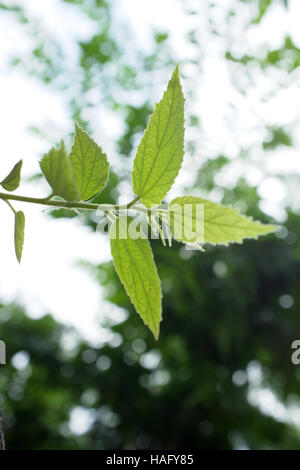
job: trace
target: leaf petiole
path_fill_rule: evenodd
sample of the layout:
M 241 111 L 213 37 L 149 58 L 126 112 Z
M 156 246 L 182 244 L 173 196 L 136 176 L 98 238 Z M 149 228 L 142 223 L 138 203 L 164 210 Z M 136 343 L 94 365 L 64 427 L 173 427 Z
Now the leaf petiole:
M 12 205 L 8 200 L 4 200 L 4 201 L 10 208 L 15 215 L 16 213 L 16 211 Z

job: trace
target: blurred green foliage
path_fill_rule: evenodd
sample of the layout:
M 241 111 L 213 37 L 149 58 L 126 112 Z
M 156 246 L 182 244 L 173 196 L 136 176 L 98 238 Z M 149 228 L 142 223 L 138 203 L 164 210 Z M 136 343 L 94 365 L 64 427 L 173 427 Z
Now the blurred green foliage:
M 12 305 L 1 306 L 1 336 L 8 342 L 8 364 L 1 372 L 1 388 L 5 393 L 5 417 L 8 448 L 88 448 L 93 449 L 138 448 L 212 448 L 227 449 L 242 446 L 253 448 L 300 448 L 300 434 L 296 428 L 262 412 L 248 400 L 255 388 L 272 389 L 280 402 L 288 406 L 297 405 L 300 388 L 300 368 L 291 363 L 291 344 L 299 327 L 299 296 L 300 254 L 295 235 L 299 226 L 299 217 L 291 214 L 284 238 L 249 243 L 227 249 L 211 248 L 204 254 L 182 251 L 178 245 L 175 249 L 162 248 L 159 242 L 153 244 L 164 289 L 164 320 L 159 341 L 155 342 L 133 310 L 110 263 L 100 266 L 85 266 L 107 289 L 107 296 L 112 303 L 129 310 L 129 317 L 114 326 L 108 316 L 103 323 L 109 333 L 107 341 L 99 348 L 92 347 L 48 316 L 38 320 L 28 319 L 19 307 Z M 90 416 L 90 427 L 79 437 L 69 427 L 69 414 L 80 406 Z M 18 369 L 18 361 L 12 357 L 21 351 L 30 359 L 26 367 Z M 295 302 L 288 309 L 282 300 L 287 294 Z
M 296 47 L 291 38 L 288 35 L 284 40 L 282 47 L 270 51 L 266 51 L 265 57 L 259 58 L 256 56 L 244 55 L 241 57 L 237 58 L 232 55 L 229 50 L 226 54 L 226 59 L 246 65 L 252 62 L 257 63 L 264 69 L 268 67 L 275 66 L 288 71 L 289 73 L 293 71 L 300 66 L 300 49 Z

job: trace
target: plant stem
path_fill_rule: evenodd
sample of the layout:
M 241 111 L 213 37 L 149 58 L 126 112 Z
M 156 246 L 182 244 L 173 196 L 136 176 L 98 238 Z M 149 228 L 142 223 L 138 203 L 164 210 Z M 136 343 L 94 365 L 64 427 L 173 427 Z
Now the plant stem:
M 136 203 L 140 199 L 137 197 L 132 201 L 126 205 L 122 206 L 115 205 L 111 204 L 98 204 L 82 202 L 75 202 L 59 201 L 51 200 L 53 194 L 46 198 L 35 198 L 24 196 L 7 193 L 0 192 L 0 198 L 9 204 L 9 200 L 35 204 L 44 205 L 55 207 L 73 209 L 98 210 L 106 211 L 117 210 L 127 210 Z M 135 209 L 139 210 L 136 205 Z
M 16 214 L 16 210 L 14 209 L 12 205 L 8 200 L 4 200 L 4 201 L 10 208 L 14 214 Z
M 129 203 L 124 205 L 115 206 L 115 210 L 127 210 L 137 202 L 138 202 L 140 198 L 138 195 L 136 198 Z
M 11 206 L 10 200 L 28 203 L 43 205 L 60 208 L 73 209 L 78 209 L 98 211 L 99 210 L 103 211 L 107 216 L 110 211 L 126 211 L 130 209 L 149 215 L 150 214 L 155 214 L 159 216 L 162 216 L 164 212 L 168 213 L 168 210 L 160 208 L 149 209 L 141 205 L 136 204 L 140 199 L 138 196 L 131 201 L 127 204 L 123 205 L 103 204 L 98 204 L 82 202 L 77 202 L 59 201 L 51 200 L 54 195 L 52 192 L 47 198 L 35 198 L 8 193 L 4 193 L 0 192 L 0 198 L 9 205 L 12 210 L 16 213 L 15 209 Z
M 48 197 L 44 198 L 45 201 L 49 201 L 51 199 L 55 196 L 54 192 L 52 192 Z

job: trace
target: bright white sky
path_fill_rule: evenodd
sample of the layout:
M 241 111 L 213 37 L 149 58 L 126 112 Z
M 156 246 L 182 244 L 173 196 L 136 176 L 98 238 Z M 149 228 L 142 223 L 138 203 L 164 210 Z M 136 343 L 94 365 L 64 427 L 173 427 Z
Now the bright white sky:
M 99 318 L 115 308 L 102 301 L 102 289 L 83 271 L 73 266 L 77 259 L 86 259 L 95 263 L 110 259 L 108 240 L 98 234 L 92 233 L 78 221 L 70 220 L 55 221 L 44 214 L 39 207 L 23 204 L 14 204 L 18 208 L 23 209 L 27 219 L 25 245 L 22 265 L 18 265 L 14 257 L 13 244 L 13 217 L 6 205 L 0 204 L 1 233 L 0 256 L 2 268 L 0 272 L 0 298 L 5 301 L 18 300 L 26 306 L 29 315 L 38 316 L 48 311 L 61 321 L 77 326 L 88 338 L 96 340 L 103 337 L 99 332 Z M 300 98 L 299 79 L 295 76 L 288 89 L 284 89 L 266 104 L 261 102 L 261 96 L 270 90 L 273 76 L 260 77 L 260 82 L 252 89 L 251 96 L 243 97 L 236 92 L 229 80 L 228 71 L 223 59 L 225 45 L 218 38 L 208 43 L 203 63 L 203 77 L 193 76 L 192 69 L 184 69 L 189 78 L 185 86 L 198 90 L 198 101 L 187 103 L 188 111 L 201 113 L 205 141 L 199 142 L 199 153 L 194 158 L 214 154 L 217 149 L 224 149 L 234 157 L 241 144 L 245 146 L 261 137 L 260 123 L 264 121 L 281 124 L 299 121 Z M 24 177 L 38 172 L 38 161 L 41 155 L 48 150 L 48 144 L 28 131 L 28 126 L 41 122 L 54 122 L 61 133 L 55 140 L 67 134 L 73 126 L 68 117 L 65 96 L 22 74 L 19 69 L 7 70 L 7 59 L 14 51 L 27 50 L 31 47 L 29 40 L 10 16 L 0 13 L 0 85 L 1 175 L 5 176 L 18 159 L 24 158 Z M 184 39 L 187 30 L 195 28 L 199 29 L 199 38 L 204 33 L 205 23 L 198 25 L 199 16 L 187 16 L 182 13 L 183 2 L 172 0 L 153 0 L 149 2 L 138 0 L 119 0 L 115 13 L 115 21 L 126 18 L 137 40 L 147 52 L 151 47 L 151 30 L 169 31 L 173 48 L 180 58 L 193 56 L 193 49 Z M 243 27 L 253 12 L 253 6 L 240 4 L 240 19 L 234 26 L 241 35 L 241 43 L 235 45 L 236 51 L 242 53 L 246 43 L 248 52 L 255 51 L 260 43 L 271 44 L 273 48 L 280 46 L 284 35 L 289 32 L 296 44 L 300 47 L 300 1 L 293 0 L 289 14 L 280 6 L 274 8 L 261 25 L 250 28 L 245 38 Z M 26 0 L 26 9 L 45 23 L 45 27 L 65 43 L 71 66 L 77 52 L 74 39 L 86 40 L 95 32 L 93 23 L 81 15 L 77 7 L 54 0 Z M 266 172 L 270 174 L 290 169 L 300 169 L 300 163 L 295 149 L 279 149 L 273 153 L 271 163 L 258 151 L 248 169 L 237 162 L 230 172 L 220 176 L 223 182 L 231 185 L 238 174 L 247 174 L 253 184 L 259 183 Z M 276 178 L 270 177 L 261 184 L 260 191 L 266 197 L 265 209 L 281 218 L 279 204 L 286 196 L 286 190 Z M 24 194 L 42 196 L 48 193 L 47 185 L 24 184 L 17 192 Z M 238 110 L 231 130 L 225 123 L 229 102 L 234 103 Z M 222 16 L 232 4 L 232 0 L 219 0 L 223 8 L 219 20 L 222 25 Z M 184 170 L 177 187 L 189 180 L 191 172 Z M 109 126 L 105 130 L 105 141 L 109 147 L 109 140 L 115 137 Z M 188 170 L 193 163 L 192 158 L 187 156 L 184 169 Z M 159 99 L 164 83 L 156 92 L 155 100 Z M 190 2 L 199 10 L 199 2 Z M 296 145 L 300 146 L 299 137 Z

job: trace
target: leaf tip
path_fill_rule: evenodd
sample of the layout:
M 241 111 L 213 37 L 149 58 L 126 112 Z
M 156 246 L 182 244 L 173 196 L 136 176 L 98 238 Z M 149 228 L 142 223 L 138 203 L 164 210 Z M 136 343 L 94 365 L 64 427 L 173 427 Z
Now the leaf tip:
M 77 133 L 84 130 L 82 128 L 77 121 L 75 123 L 75 133 Z
M 278 231 L 283 227 L 279 225 L 267 224 L 261 224 L 262 228 L 263 228 L 263 232 L 262 233 L 258 233 L 257 238 L 262 235 L 268 235 L 274 233 Z
M 179 65 L 177 64 L 174 70 L 172 77 L 176 82 L 180 82 L 180 76 Z
M 160 332 L 159 324 L 157 328 L 151 328 L 151 330 L 153 334 L 156 341 L 158 341 Z
M 279 225 L 274 225 L 270 224 L 269 226 L 270 230 L 270 233 L 274 233 L 278 231 L 283 227 Z

